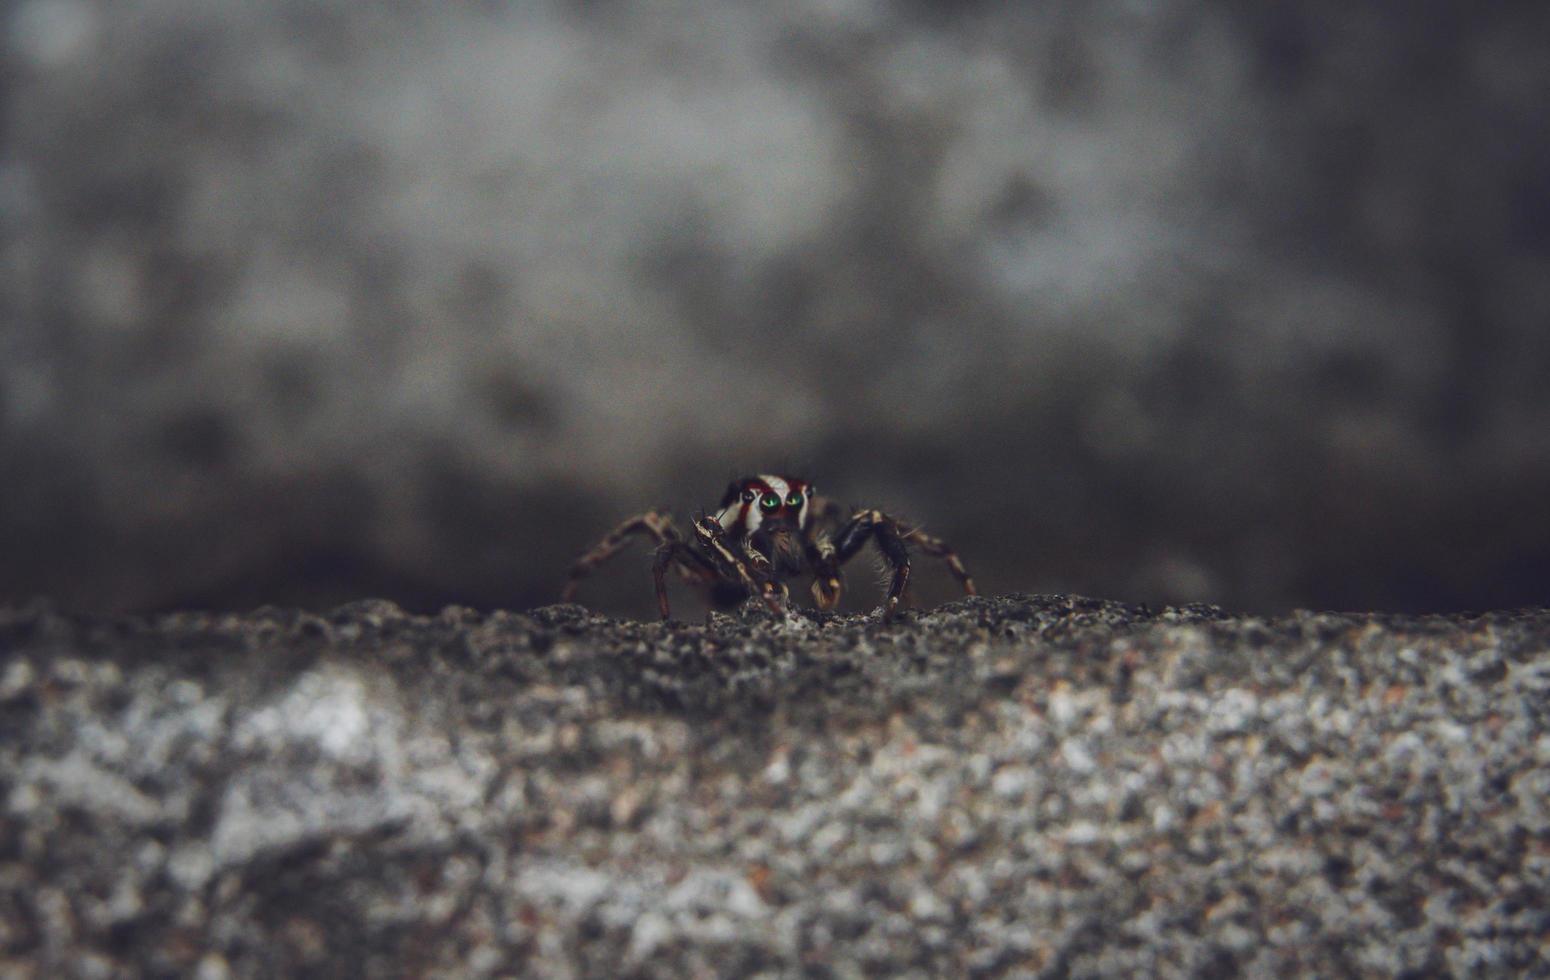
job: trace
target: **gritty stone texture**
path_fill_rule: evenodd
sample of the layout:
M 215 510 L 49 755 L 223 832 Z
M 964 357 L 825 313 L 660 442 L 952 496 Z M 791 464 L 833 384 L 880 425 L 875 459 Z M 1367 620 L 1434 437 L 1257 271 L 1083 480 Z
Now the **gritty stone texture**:
M 368 601 L 321 616 L 280 610 L 113 621 L 67 618 L 38 606 L 0 610 L 0 976 L 497 975 L 685 977 L 699 975 L 1517 975 L 1550 969 L 1550 610 L 1439 618 L 1302 614 L 1279 620 L 1228 617 L 1213 607 L 1148 609 L 1079 598 L 1019 595 L 963 600 L 885 627 L 873 617 L 716 617 L 701 625 L 618 622 L 570 605 L 488 616 L 453 607 L 430 619 Z

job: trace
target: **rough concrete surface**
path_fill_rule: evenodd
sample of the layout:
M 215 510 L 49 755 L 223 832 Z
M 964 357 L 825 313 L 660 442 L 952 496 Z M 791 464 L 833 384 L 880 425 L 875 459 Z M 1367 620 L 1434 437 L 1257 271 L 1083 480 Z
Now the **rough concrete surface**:
M 37 605 L 0 610 L 0 971 L 4 977 L 187 975 L 899 976 L 1543 974 L 1550 958 L 1550 610 L 1449 617 L 1307 614 L 1272 620 L 1228 616 L 1211 607 L 1149 609 L 1074 597 L 1020 595 L 959 601 L 885 627 L 874 617 L 720 617 L 692 625 L 613 621 L 572 605 L 487 615 L 456 608 L 418 618 L 384 602 L 357 603 L 323 616 L 281 610 L 117 620 L 73 618 Z

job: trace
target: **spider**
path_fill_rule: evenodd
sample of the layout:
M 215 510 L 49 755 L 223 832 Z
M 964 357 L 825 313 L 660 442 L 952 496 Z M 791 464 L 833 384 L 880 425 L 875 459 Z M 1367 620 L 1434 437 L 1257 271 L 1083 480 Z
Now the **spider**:
M 755 596 L 780 615 L 790 606 L 787 579 L 809 571 L 813 577 L 811 593 L 819 609 L 830 610 L 838 604 L 843 590 L 841 567 L 873 539 L 893 573 L 882 611 L 883 622 L 890 621 L 905 598 L 911 570 L 908 542 L 943 560 L 968 595 L 976 594 L 973 580 L 954 551 L 943 541 L 876 509 L 862 509 L 843 520 L 844 509 L 815 493 L 811 482 L 790 476 L 757 475 L 735 480 L 727 487 L 714 516 L 703 514 L 692 522 L 692 538 L 680 533 L 666 512 L 651 510 L 626 520 L 573 564 L 560 601 L 573 602 L 581 580 L 618 552 L 635 535 L 645 535 L 657 543 L 652 571 L 661 618 L 671 618 L 665 576 L 671 568 L 685 581 L 704 590 L 712 604 L 726 609 Z

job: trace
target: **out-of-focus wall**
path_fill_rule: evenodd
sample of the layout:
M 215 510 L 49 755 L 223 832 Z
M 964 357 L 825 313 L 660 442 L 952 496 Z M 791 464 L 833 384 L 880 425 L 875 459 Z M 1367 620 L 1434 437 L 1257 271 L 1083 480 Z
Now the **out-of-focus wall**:
M 739 470 L 799 469 L 844 499 L 896 508 L 957 543 L 987 590 L 1074 590 L 1136 600 L 1213 600 L 1230 606 L 1450 608 L 1550 601 L 1550 58 L 1550 6 L 1288 3 L 1257 12 L 1183 3 L 908 4 L 847 0 L 730 4 L 348 3 L 343 0 L 23 0 L 4 8 L 0 98 L 0 595 L 49 594 L 66 606 L 111 609 L 333 602 L 374 593 L 406 602 L 525 606 L 551 600 L 570 558 L 633 508 L 707 506 Z M 649 609 L 645 549 L 601 575 L 587 597 L 616 612 Z M 944 574 L 920 573 L 923 600 L 951 595 Z

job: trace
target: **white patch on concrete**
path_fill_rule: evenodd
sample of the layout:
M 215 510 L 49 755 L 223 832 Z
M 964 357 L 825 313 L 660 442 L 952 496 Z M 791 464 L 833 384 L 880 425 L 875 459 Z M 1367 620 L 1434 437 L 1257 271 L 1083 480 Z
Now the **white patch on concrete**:
M 376 747 L 370 737 L 372 723 L 365 685 L 357 675 L 340 670 L 324 669 L 310 672 L 298 679 L 291 691 L 280 701 L 250 714 L 237 728 L 234 737 L 235 747 L 245 750 L 299 742 L 312 742 L 328 756 L 341 762 L 363 764 L 373 761 Z

